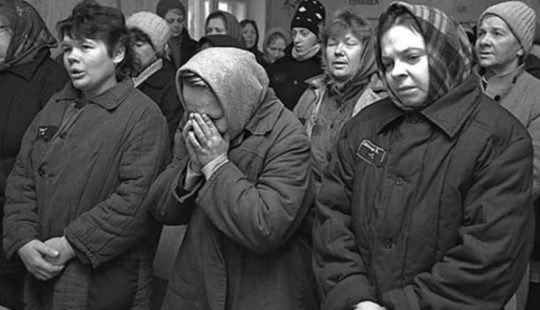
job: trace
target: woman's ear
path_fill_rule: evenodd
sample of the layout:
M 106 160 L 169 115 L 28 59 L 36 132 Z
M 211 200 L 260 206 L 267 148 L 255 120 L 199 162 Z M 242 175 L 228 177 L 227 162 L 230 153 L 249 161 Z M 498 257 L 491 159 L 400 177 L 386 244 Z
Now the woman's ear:
M 520 56 L 524 56 L 524 52 L 523 48 L 521 48 L 517 51 L 517 55 Z
M 116 66 L 121 63 L 124 59 L 125 57 L 126 51 L 124 46 L 119 46 L 115 48 L 113 58 L 113 62 L 115 65 Z

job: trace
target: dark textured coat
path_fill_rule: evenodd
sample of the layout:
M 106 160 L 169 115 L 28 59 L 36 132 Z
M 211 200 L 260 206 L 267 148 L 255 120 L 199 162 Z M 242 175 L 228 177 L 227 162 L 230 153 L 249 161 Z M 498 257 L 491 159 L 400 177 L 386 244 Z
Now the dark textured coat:
M 533 240 L 532 175 L 532 144 L 525 128 L 507 111 L 482 93 L 476 76 L 471 76 L 464 84 L 419 112 L 405 112 L 397 108 L 389 98 L 370 105 L 344 126 L 332 159 L 324 175 L 321 193 L 317 201 L 317 224 L 314 229 L 314 241 L 316 256 L 315 270 L 324 296 L 324 309 L 348 309 L 359 301 L 372 300 L 390 309 L 502 309 L 519 285 L 526 268 Z
M 270 85 L 274 90 L 277 96 L 291 112 L 298 102 L 301 96 L 308 86 L 306 80 L 323 73 L 321 58 L 321 51 L 314 56 L 304 61 L 299 61 L 293 58 L 291 53 L 292 49 L 292 43 L 285 51 L 286 55 L 272 64 L 268 66 L 266 70 L 270 80 Z
M 42 49 L 32 62 L 10 68 L 0 74 L 0 207 L 4 205 L 6 180 L 13 167 L 17 155 L 19 151 L 23 135 L 35 116 L 43 107 L 53 94 L 62 89 L 69 79 L 62 66 L 51 59 L 48 49 Z M 7 262 L 4 255 L 0 255 L 0 273 L 14 271 L 15 265 Z M 3 216 L 3 208 L 0 208 L 0 216 Z M 0 234 L 3 225 L 0 220 Z
M 308 236 L 303 238 L 299 228 L 308 210 L 309 160 L 309 142 L 304 130 L 296 117 L 281 105 L 271 91 L 247 126 L 241 138 L 232 142 L 228 157 L 230 161 L 218 169 L 212 177 L 193 192 L 186 192 L 177 180 L 184 180 L 188 158 L 176 159 L 160 176 L 153 185 L 149 195 L 150 205 L 157 207 L 156 217 L 165 224 L 189 224 L 177 258 L 164 303 L 164 309 L 217 310 L 266 310 L 275 309 L 286 310 L 319 309 L 310 265 L 311 255 Z
M 167 151 L 167 136 L 165 120 L 157 106 L 133 86 L 131 80 L 127 79 L 99 96 L 92 99 L 73 112 L 73 118 L 61 125 L 64 113 L 81 96 L 70 82 L 63 91 L 54 95 L 26 131 L 20 152 L 7 185 L 4 225 L 4 248 L 9 258 L 13 257 L 21 246 L 34 239 L 43 241 L 65 235 L 77 256 L 68 262 L 63 272 L 54 280 L 43 282 L 27 277 L 29 281 L 25 291 L 26 298 L 31 301 L 27 309 L 149 309 L 151 292 L 151 267 L 153 254 L 150 248 L 152 222 L 141 203 L 153 180 L 163 167 Z

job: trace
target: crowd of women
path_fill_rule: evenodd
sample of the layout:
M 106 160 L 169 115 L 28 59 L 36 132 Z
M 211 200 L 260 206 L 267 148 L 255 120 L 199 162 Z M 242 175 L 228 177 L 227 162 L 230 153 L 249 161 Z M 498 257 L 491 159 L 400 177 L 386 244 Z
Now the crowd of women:
M 343 7 L 327 18 L 324 6 L 317 0 L 300 0 L 289 30 L 269 28 L 259 52 L 259 31 L 255 20 L 238 21 L 234 15 L 223 11 L 212 12 L 206 19 L 206 34 L 197 43 L 183 26 L 187 11 L 179 0 L 161 0 L 154 12 L 141 12 L 125 17 L 120 10 L 88 0 L 76 4 L 69 16 L 57 23 L 56 32 L 63 53 L 54 61 L 49 50 L 58 44 L 33 6 L 22 0 L 0 0 L 0 195 L 3 253 L 0 257 L 0 309 L 310 309 L 363 310 L 400 309 L 540 309 L 540 241 L 535 212 L 540 187 L 540 81 L 526 71 L 538 69 L 529 61 L 537 24 L 535 11 L 521 1 L 506 1 L 488 7 L 478 18 L 476 34 L 470 37 L 456 20 L 437 8 L 394 1 L 383 11 L 375 28 L 363 16 Z M 164 249 L 173 262 L 165 291 L 161 295 L 152 269 L 160 238 L 183 238 L 178 249 Z M 182 225 L 186 232 L 167 231 L 172 225 Z

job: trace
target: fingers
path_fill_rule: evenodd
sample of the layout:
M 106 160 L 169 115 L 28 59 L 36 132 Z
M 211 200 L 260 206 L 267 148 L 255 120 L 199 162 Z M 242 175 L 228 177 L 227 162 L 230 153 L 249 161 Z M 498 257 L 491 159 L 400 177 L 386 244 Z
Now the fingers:
M 37 251 L 43 255 L 49 256 L 55 258 L 59 256 L 60 255 L 59 251 L 48 245 L 44 243 L 38 243 L 40 244 L 36 244 L 35 249 Z

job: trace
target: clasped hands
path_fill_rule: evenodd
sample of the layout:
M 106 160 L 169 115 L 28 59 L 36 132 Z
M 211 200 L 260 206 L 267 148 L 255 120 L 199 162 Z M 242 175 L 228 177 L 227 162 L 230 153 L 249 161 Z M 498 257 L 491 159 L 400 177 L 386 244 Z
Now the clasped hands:
M 227 132 L 222 136 L 213 122 L 206 114 L 194 113 L 189 113 L 188 120 L 182 131 L 182 135 L 190 157 L 190 169 L 197 174 L 204 173 L 207 180 L 214 171 L 214 169 L 205 170 L 205 167 L 211 166 L 217 169 L 222 163 L 228 161 L 227 156 L 229 148 L 229 136 Z
M 73 249 L 65 237 L 55 237 L 43 242 L 35 239 L 25 244 L 17 251 L 19 256 L 22 260 L 27 270 L 37 279 L 44 281 L 49 280 L 57 276 L 64 268 L 66 263 L 75 256 Z

